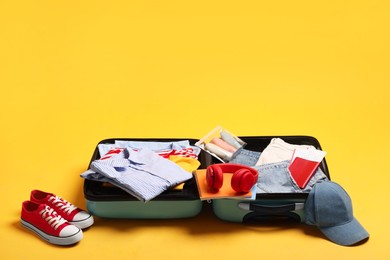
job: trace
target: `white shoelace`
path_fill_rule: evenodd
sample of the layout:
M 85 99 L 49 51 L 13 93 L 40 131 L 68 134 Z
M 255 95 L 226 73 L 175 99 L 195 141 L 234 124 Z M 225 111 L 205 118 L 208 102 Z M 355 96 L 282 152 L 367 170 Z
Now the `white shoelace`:
M 69 215 L 70 213 L 76 209 L 78 208 L 65 200 L 58 196 L 51 196 L 48 201 L 51 201 L 53 204 L 54 205 Z
M 46 205 L 44 209 L 39 212 L 44 219 L 48 222 L 48 224 L 52 226 L 55 230 L 64 223 L 66 222 L 66 220 L 56 213 L 53 208 L 50 208 L 50 207 Z

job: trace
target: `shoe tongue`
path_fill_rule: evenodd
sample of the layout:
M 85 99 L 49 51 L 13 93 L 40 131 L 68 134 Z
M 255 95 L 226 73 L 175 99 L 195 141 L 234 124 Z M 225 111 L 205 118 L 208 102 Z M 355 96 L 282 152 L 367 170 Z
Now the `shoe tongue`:
M 46 208 L 47 205 L 45 204 L 39 204 L 38 209 L 40 211 Z

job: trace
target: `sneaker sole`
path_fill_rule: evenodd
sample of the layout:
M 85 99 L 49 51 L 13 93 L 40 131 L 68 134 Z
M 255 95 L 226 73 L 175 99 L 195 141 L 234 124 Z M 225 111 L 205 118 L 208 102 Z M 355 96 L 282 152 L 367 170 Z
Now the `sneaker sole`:
M 26 228 L 32 231 L 38 235 L 43 239 L 50 243 L 58 245 L 69 245 L 74 244 L 78 242 L 83 238 L 83 234 L 81 230 L 78 232 L 70 236 L 66 237 L 59 237 L 50 235 L 44 232 L 30 223 L 25 221 L 21 219 L 21 224 Z
M 86 219 L 79 221 L 69 221 L 70 224 L 74 225 L 80 229 L 84 229 L 89 227 L 94 224 L 94 220 L 92 216 L 92 215 Z

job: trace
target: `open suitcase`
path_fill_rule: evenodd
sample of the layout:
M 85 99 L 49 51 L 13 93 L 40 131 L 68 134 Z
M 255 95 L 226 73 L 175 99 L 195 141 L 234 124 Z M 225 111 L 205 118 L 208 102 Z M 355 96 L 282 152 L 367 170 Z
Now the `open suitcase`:
M 183 189 L 179 191 L 175 190 L 168 190 L 157 197 L 146 203 L 141 201 L 119 188 L 98 181 L 84 180 L 84 194 L 88 211 L 93 215 L 106 218 L 152 219 L 188 218 L 196 216 L 201 212 L 204 202 L 200 200 L 196 182 L 194 177 L 186 182 Z M 271 218 L 291 218 L 299 221 L 303 221 L 303 207 L 308 194 L 306 193 L 274 193 L 270 194 L 256 194 L 256 200 L 219 199 L 215 199 L 211 201 L 213 211 L 218 218 L 226 221 L 237 222 L 247 222 Z M 245 149 L 260 152 L 269 144 L 272 138 L 278 137 L 291 144 L 298 144 L 311 145 L 321 150 L 321 146 L 316 138 L 308 136 L 246 136 L 248 137 L 238 137 L 246 143 Z M 208 153 L 202 150 L 199 155 L 198 159 L 201 163 L 199 169 L 204 169 L 211 164 L 221 163 Z M 173 141 L 184 140 L 175 138 L 171 139 L 164 139 L 160 138 L 150 139 L 142 139 L 119 138 L 115 139 L 107 139 L 103 140 L 98 144 L 109 144 L 119 140 L 169 142 Z M 322 160 L 320 166 L 325 175 L 330 179 L 326 161 Z M 100 158 L 97 145 L 90 162 Z M 188 139 L 191 145 L 195 144 L 199 140 L 193 139 Z

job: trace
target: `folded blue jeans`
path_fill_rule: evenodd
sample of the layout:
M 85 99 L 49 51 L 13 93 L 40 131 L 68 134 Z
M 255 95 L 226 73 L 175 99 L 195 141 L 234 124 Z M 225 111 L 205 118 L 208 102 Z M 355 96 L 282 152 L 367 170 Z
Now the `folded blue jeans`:
M 319 166 L 315 173 L 310 180 L 304 189 L 299 188 L 295 181 L 292 177 L 288 169 L 291 161 L 287 160 L 281 162 L 265 164 L 264 165 L 254 166 L 253 168 L 257 169 L 259 173 L 258 181 L 256 185 L 257 189 L 257 193 L 309 193 L 315 184 L 320 180 L 328 180 L 328 178 L 323 172 Z
M 228 162 L 232 163 L 241 164 L 248 166 L 254 166 L 257 162 L 261 154 L 261 152 L 259 152 L 243 149 L 241 149 L 237 151 L 233 159 Z

